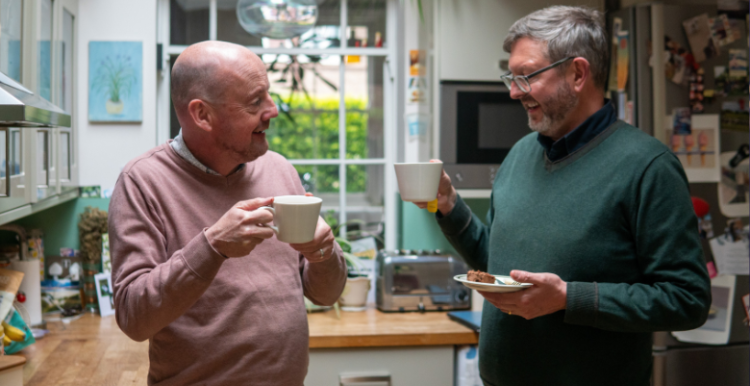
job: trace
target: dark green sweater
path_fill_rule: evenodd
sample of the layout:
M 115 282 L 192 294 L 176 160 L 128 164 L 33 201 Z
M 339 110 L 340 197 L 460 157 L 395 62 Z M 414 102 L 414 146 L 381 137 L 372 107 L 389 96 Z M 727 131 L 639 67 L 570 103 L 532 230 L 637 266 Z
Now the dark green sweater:
M 480 373 L 486 384 L 499 386 L 562 385 L 649 385 L 652 364 L 651 333 L 655 331 L 694 329 L 704 324 L 710 304 L 710 282 L 706 270 L 685 174 L 678 160 L 662 143 L 622 121 L 618 121 L 578 150 L 556 162 L 549 161 L 533 133 L 520 140 L 505 159 L 495 178 L 487 227 L 474 215 L 460 198 L 449 215 L 437 220 L 451 243 L 472 267 L 494 274 L 508 274 L 512 269 L 555 273 L 567 282 L 567 310 L 529 320 L 503 313 L 485 301 L 480 339 Z

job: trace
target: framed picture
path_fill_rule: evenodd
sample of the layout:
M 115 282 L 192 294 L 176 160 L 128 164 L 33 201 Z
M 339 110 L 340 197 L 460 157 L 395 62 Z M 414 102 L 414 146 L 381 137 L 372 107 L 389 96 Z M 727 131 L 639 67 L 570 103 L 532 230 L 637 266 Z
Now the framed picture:
M 681 121 L 676 112 L 667 118 L 666 136 L 668 144 L 683 166 L 689 182 L 720 182 L 721 176 L 719 153 L 719 115 L 709 114 L 692 115 L 689 119 L 689 123 Z
M 142 62 L 142 42 L 90 41 L 89 46 L 89 67 L 88 112 L 90 122 L 142 122 L 142 89 L 143 85 Z
M 709 312 L 708 318 L 704 325 L 694 330 L 672 332 L 672 335 L 678 340 L 682 342 L 722 345 L 728 342 L 731 324 L 736 277 L 731 275 L 722 275 L 714 277 L 711 281 L 711 285 L 712 303 Z
M 115 314 L 113 295 L 113 289 L 111 281 L 111 276 L 109 272 L 104 273 L 99 273 L 94 275 L 97 295 L 100 313 L 102 317 Z

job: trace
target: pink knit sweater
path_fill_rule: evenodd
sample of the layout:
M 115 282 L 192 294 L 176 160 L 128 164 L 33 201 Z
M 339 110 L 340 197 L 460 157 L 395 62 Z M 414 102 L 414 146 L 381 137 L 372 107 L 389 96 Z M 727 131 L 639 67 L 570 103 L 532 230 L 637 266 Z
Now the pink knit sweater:
M 338 299 L 346 280 L 346 267 L 340 248 L 335 247 L 333 258 L 312 265 L 288 245 L 273 238 L 260 243 L 247 257 L 225 259 L 207 243 L 203 230 L 213 224 L 235 203 L 252 198 L 304 193 L 295 169 L 281 156 L 271 151 L 227 177 L 206 174 L 180 157 L 168 144 L 164 144 L 131 161 L 124 169 L 117 182 L 109 209 L 109 223 L 116 316 L 119 327 L 131 338 L 138 341 L 149 340 L 150 367 L 147 384 L 170 385 L 302 385 L 307 372 L 309 336 L 303 294 L 317 304 L 330 305 Z

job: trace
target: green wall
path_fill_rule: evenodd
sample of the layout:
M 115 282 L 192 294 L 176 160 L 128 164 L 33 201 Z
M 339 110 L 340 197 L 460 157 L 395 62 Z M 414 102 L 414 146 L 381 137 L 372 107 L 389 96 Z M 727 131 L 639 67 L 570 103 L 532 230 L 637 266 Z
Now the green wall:
M 62 247 L 79 249 L 78 222 L 81 214 L 88 205 L 107 211 L 110 199 L 92 198 L 79 198 L 70 201 L 21 219 L 13 223 L 22 226 L 28 230 L 35 229 L 40 229 L 44 232 L 45 254 L 52 255 L 57 255 Z M 455 252 L 440 230 L 433 215 L 409 202 L 403 202 L 399 200 L 398 208 L 398 215 L 400 219 L 400 230 L 398 248 L 403 249 L 440 249 L 446 251 Z M 490 199 L 464 199 L 471 209 L 483 222 L 489 209 Z M 9 241 L 14 236 L 9 232 L 0 232 L 0 243 Z
M 401 249 L 438 249 L 455 253 L 455 251 L 442 233 L 433 215 L 425 210 L 420 209 L 412 203 L 400 201 L 401 228 L 401 237 L 399 247 Z M 474 213 L 484 222 L 490 203 L 490 199 L 463 199 Z
M 44 235 L 43 237 L 45 250 L 45 255 L 58 255 L 61 248 L 65 247 L 70 248 L 79 249 L 78 221 L 85 208 L 91 206 L 107 211 L 109 204 L 109 198 L 78 198 L 23 218 L 13 223 L 24 227 L 27 231 L 33 229 L 41 229 Z M 9 242 L 14 236 L 9 232 L 1 232 L 0 242 Z

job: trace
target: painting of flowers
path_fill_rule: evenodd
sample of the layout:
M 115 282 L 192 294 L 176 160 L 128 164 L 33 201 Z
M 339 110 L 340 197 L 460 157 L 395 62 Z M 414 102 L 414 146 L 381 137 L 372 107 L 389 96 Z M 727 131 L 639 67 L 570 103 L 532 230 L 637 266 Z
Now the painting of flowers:
M 90 41 L 89 46 L 89 122 L 142 122 L 142 42 Z

